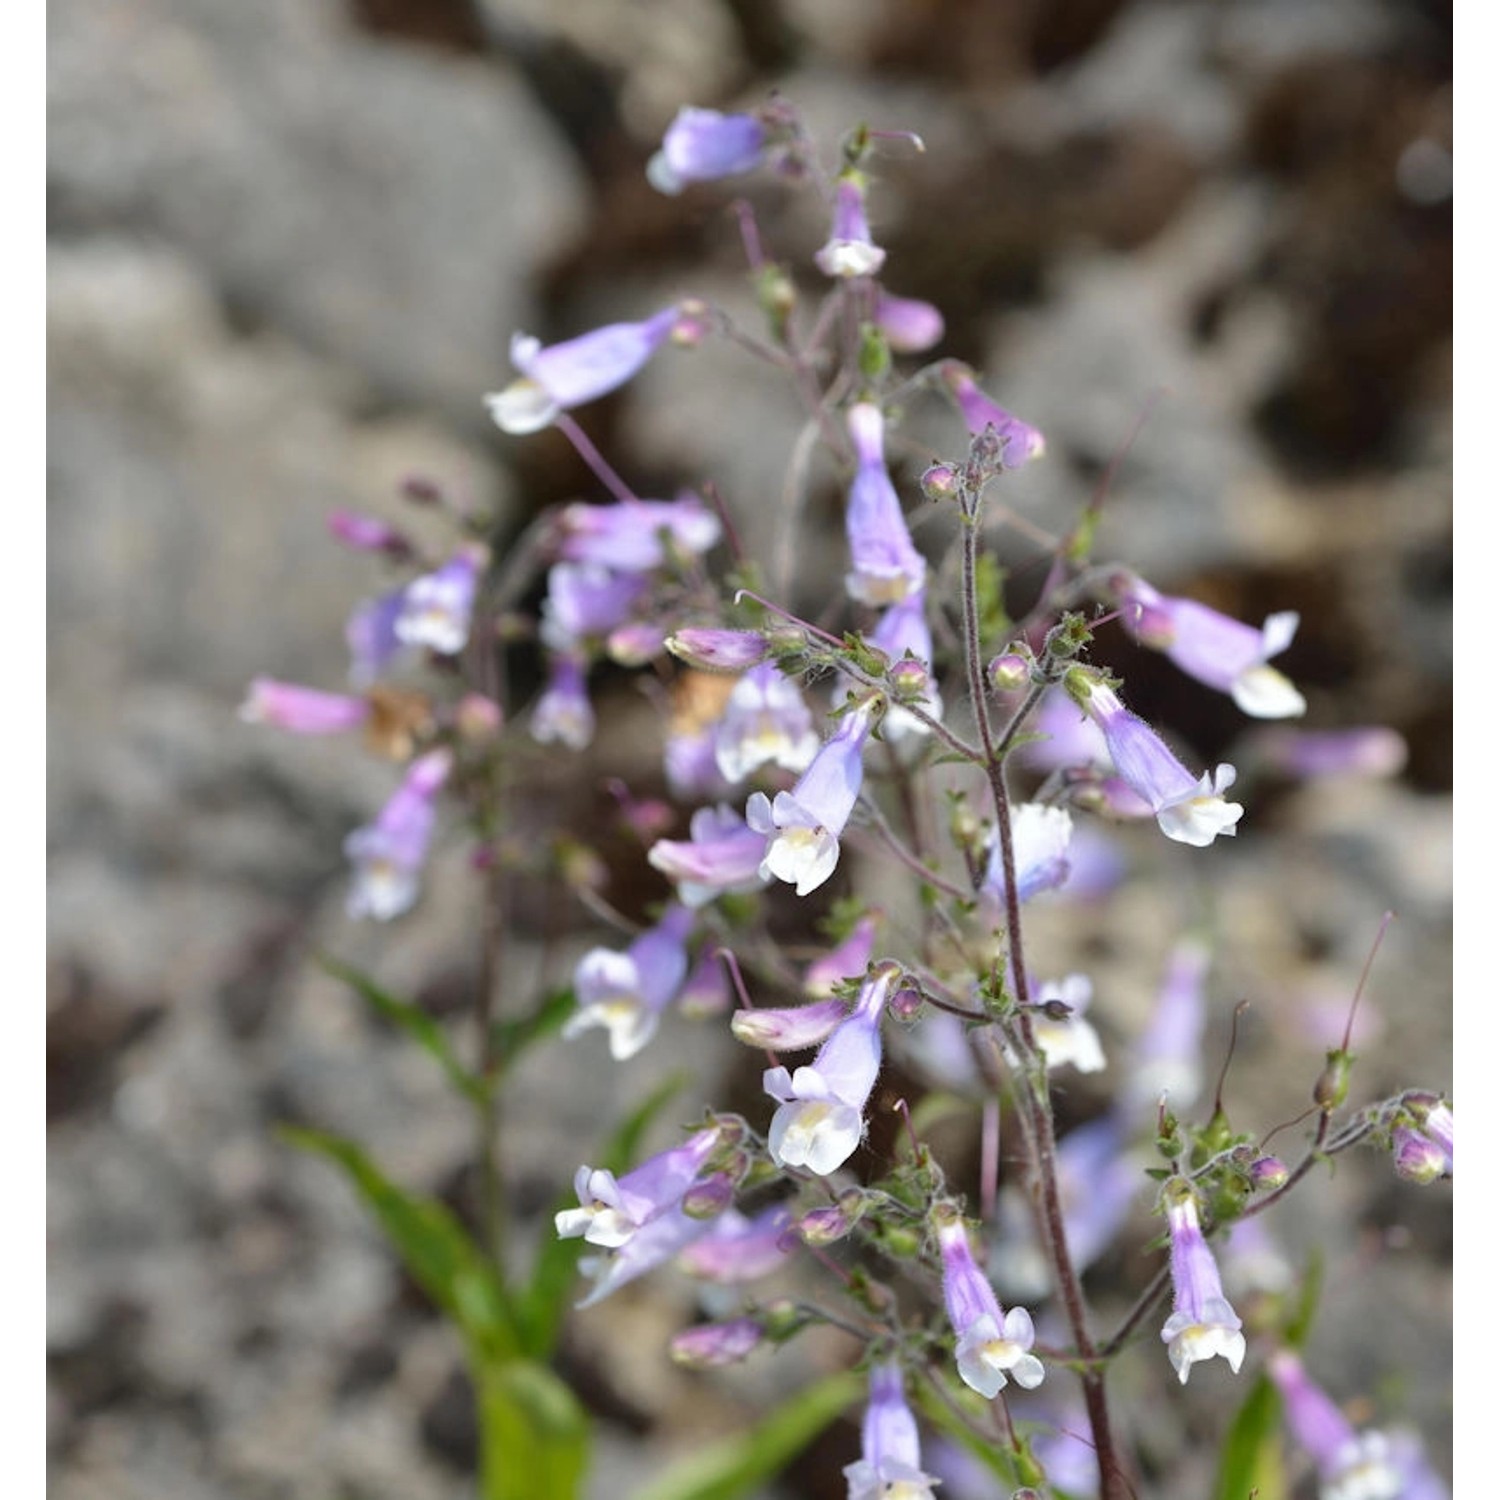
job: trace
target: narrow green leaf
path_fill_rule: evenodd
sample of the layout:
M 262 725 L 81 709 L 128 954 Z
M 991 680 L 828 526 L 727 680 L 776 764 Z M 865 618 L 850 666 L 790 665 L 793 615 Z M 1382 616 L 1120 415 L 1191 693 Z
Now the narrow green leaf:
M 576 1008 L 576 997 L 571 987 L 564 987 L 547 995 L 530 1015 L 496 1021 L 493 1029 L 494 1053 L 501 1061 L 502 1070 L 511 1068 L 534 1043 L 559 1033 Z
M 525 1351 L 535 1358 L 548 1358 L 555 1348 L 577 1278 L 577 1263 L 586 1247 L 582 1239 L 559 1239 L 552 1230 L 553 1214 L 577 1206 L 573 1193 L 568 1189 L 559 1196 L 542 1229 L 543 1241 L 537 1256 L 531 1282 L 517 1308 Z M 687 1083 L 687 1074 L 675 1074 L 658 1087 L 618 1128 L 599 1153 L 597 1165 L 620 1176 L 634 1163 L 643 1134 L 660 1111 Z
M 366 974 L 327 955 L 320 955 L 318 961 L 325 972 L 344 983 L 363 999 L 383 1018 L 403 1031 L 434 1058 L 458 1092 L 476 1102 L 483 1098 L 484 1089 L 480 1080 L 459 1061 L 440 1022 L 416 1005 L 392 996 Z
M 680 1461 L 636 1496 L 634 1500 L 737 1500 L 757 1492 L 833 1421 L 862 1398 L 867 1387 L 863 1376 L 851 1372 L 828 1377 L 793 1397 L 752 1428 Z
M 575 1500 L 587 1466 L 590 1430 L 587 1416 L 566 1384 L 544 1365 L 528 1360 L 479 1360 L 474 1361 L 481 1444 L 480 1496 L 487 1500 Z
M 1257 1379 L 1236 1416 L 1225 1440 L 1215 1493 L 1216 1500 L 1285 1500 L 1287 1490 L 1282 1466 L 1279 1430 L 1281 1401 L 1277 1388 L 1263 1373 Z
M 471 1343 L 491 1357 L 514 1356 L 520 1348 L 515 1315 L 498 1274 L 451 1211 L 436 1200 L 410 1194 L 389 1180 L 366 1154 L 352 1142 L 321 1131 L 285 1126 L 278 1133 L 289 1144 L 332 1161 L 343 1170 L 414 1279 L 439 1308 L 452 1318 Z

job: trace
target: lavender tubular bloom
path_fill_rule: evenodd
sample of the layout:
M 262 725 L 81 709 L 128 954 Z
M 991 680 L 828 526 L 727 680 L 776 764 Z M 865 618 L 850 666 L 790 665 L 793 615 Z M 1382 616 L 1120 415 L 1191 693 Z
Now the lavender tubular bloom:
M 942 340 L 945 330 L 944 319 L 939 309 L 924 301 L 895 296 L 881 289 L 877 297 L 874 320 L 884 334 L 891 350 L 897 353 L 918 353 L 932 348 Z
M 1127 1098 L 1131 1109 L 1142 1110 L 1166 1095 L 1178 1111 L 1192 1107 L 1202 1085 L 1201 1048 L 1206 1018 L 1204 988 L 1210 957 L 1206 944 L 1189 938 L 1178 944 L 1170 954 L 1154 1014 L 1136 1045 L 1133 1066 L 1127 1086 Z
M 864 182 L 858 174 L 846 173 L 836 183 L 833 223 L 829 239 L 814 257 L 817 266 L 828 276 L 841 279 L 875 275 L 885 263 L 886 252 L 872 241 L 866 212 Z
M 992 1287 L 975 1263 L 962 1219 L 953 1210 L 942 1210 L 934 1217 L 943 1267 L 943 1291 L 946 1310 L 957 1338 L 956 1356 L 959 1373 L 965 1384 L 989 1400 L 1012 1379 L 1024 1389 L 1033 1389 L 1043 1381 L 1044 1370 L 1040 1360 L 1030 1353 L 1035 1334 L 1030 1313 L 1018 1306 L 1004 1313 Z
M 693 667 L 712 672 L 740 672 L 766 660 L 772 648 L 766 636 L 757 631 L 722 629 L 702 627 L 685 627 L 667 638 L 665 644 L 670 653 Z
M 779 1269 L 800 1244 L 791 1229 L 793 1215 L 784 1205 L 775 1205 L 750 1219 L 731 1207 L 713 1222 L 708 1232 L 685 1249 L 678 1258 L 679 1266 L 697 1277 L 720 1284 L 737 1284 L 760 1279 Z
M 611 1057 L 620 1062 L 637 1054 L 655 1034 L 661 1013 L 677 994 L 687 973 L 686 940 L 694 921 L 693 914 L 682 906 L 670 906 L 656 927 L 638 937 L 624 952 L 597 947 L 584 956 L 573 973 L 578 1009 L 563 1028 L 563 1036 L 569 1039 L 592 1027 L 602 1027 L 608 1032 Z
M 403 644 L 396 628 L 405 606 L 405 587 L 370 600 L 363 601 L 351 612 L 345 628 L 345 638 L 351 655 L 350 680 L 353 685 L 362 689 L 371 685 L 399 654 Z
M 372 824 L 354 831 L 345 841 L 345 853 L 355 868 L 346 906 L 349 917 L 388 920 L 406 911 L 415 901 L 420 870 L 425 861 L 436 821 L 435 800 L 451 769 L 452 754 L 443 748 L 429 752 L 412 763 L 398 788 Z
M 722 534 L 721 523 L 692 493 L 673 501 L 630 500 L 608 505 L 575 503 L 564 506 L 558 521 L 558 555 L 566 561 L 594 563 L 620 572 L 645 572 L 665 565 L 670 551 L 682 556 L 698 556 L 712 549 Z
M 803 972 L 803 991 L 810 996 L 830 996 L 842 981 L 864 974 L 872 955 L 878 920 L 876 914 L 867 914 L 859 918 L 845 939 L 819 958 L 812 961 Z
M 773 1051 L 799 1051 L 820 1045 L 850 1016 L 850 1007 L 843 1000 L 830 998 L 795 1007 L 744 1009 L 737 1011 L 731 1019 L 731 1030 L 736 1039 L 748 1045 Z
M 1221 763 L 1213 774 L 1195 780 L 1150 726 L 1127 710 L 1113 691 L 1076 670 L 1068 679 L 1070 691 L 1078 691 L 1079 701 L 1102 732 L 1120 778 L 1151 808 L 1162 831 L 1172 840 L 1204 848 L 1221 834 L 1233 835 L 1244 808 L 1226 801 L 1222 794 L 1235 782 L 1235 767 Z
M 599 564 L 562 562 L 553 566 L 548 573 L 548 594 L 542 605 L 541 639 L 554 650 L 573 649 L 592 637 L 603 637 L 625 621 L 649 584 L 645 574 L 616 572 Z
M 325 692 L 264 677 L 256 677 L 251 683 L 245 699 L 238 712 L 243 721 L 269 724 L 296 734 L 320 735 L 344 732 L 363 726 L 369 718 L 370 708 L 366 699 Z
M 796 684 L 784 675 L 774 663 L 767 662 L 751 668 L 733 687 L 715 732 L 715 758 L 719 771 L 730 784 L 742 781 L 761 766 L 771 762 L 795 773 L 805 770 L 819 749 L 820 740 L 809 711 Z
M 506 432 L 521 435 L 538 431 L 551 424 L 559 414 L 609 393 L 632 378 L 672 334 L 681 313 L 674 305 L 641 322 L 607 325 L 567 341 L 545 347 L 535 338 L 517 333 L 511 341 L 511 361 L 522 376 L 507 388 L 484 398 L 492 419 Z
M 1166 1207 L 1170 1236 L 1170 1261 L 1174 1293 L 1173 1310 L 1160 1332 L 1181 1383 L 1187 1384 L 1192 1364 L 1221 1355 L 1237 1374 L 1247 1349 L 1240 1319 L 1224 1295 L 1217 1265 L 1200 1228 L 1195 1197 L 1191 1186 L 1179 1179 L 1166 1187 Z
M 580 1270 L 595 1281 L 591 1292 L 575 1306 L 581 1309 L 593 1306 L 623 1286 L 652 1270 L 671 1261 L 689 1245 L 709 1231 L 710 1221 L 690 1216 L 679 1207 L 673 1207 L 651 1219 L 623 1245 L 597 1256 L 586 1257 L 580 1261 Z
M 927 563 L 913 543 L 883 457 L 884 419 L 878 406 L 861 402 L 850 409 L 846 422 L 854 444 L 857 466 L 846 509 L 846 531 L 853 567 L 846 577 L 846 590 L 858 601 L 878 607 L 895 603 L 924 587 Z
M 661 148 L 647 164 L 646 175 L 652 186 L 666 195 L 675 196 L 689 183 L 716 179 L 752 170 L 761 161 L 765 145 L 765 130 L 759 119 L 750 114 L 726 114 L 713 110 L 683 106 L 665 133 Z
M 758 1320 L 747 1316 L 720 1323 L 706 1324 L 684 1330 L 673 1337 L 668 1347 L 673 1363 L 696 1370 L 724 1367 L 744 1360 L 764 1340 L 764 1329 Z
M 1045 891 L 1058 888 L 1066 882 L 1071 871 L 1068 852 L 1073 833 L 1073 820 L 1067 810 L 1029 801 L 1013 806 L 1011 812 L 1012 848 L 1016 874 L 1018 900 L 1023 903 Z M 1000 840 L 994 835 L 990 845 L 990 856 L 984 880 L 984 889 L 998 902 L 1003 902 L 1006 888 Z
M 825 743 L 791 791 L 778 793 L 773 803 L 764 793 L 753 793 L 746 806 L 746 823 L 767 839 L 760 869 L 762 874 L 793 884 L 801 897 L 820 887 L 833 873 L 839 857 L 839 839 L 858 797 L 863 777 L 862 750 L 874 723 L 875 699 L 846 714 L 834 735 Z
M 548 685 L 533 707 L 530 729 L 531 737 L 540 743 L 559 742 L 575 750 L 583 750 L 591 742 L 595 726 L 595 717 L 587 691 L 585 661 L 576 652 L 562 651 L 550 657 Z
M 556 1232 L 560 1238 L 582 1237 L 589 1243 L 613 1249 L 623 1245 L 650 1220 L 681 1204 L 683 1197 L 725 1141 L 725 1132 L 719 1125 L 713 1125 L 695 1133 L 685 1144 L 659 1153 L 618 1179 L 610 1171 L 580 1166 L 574 1180 L 580 1207 L 555 1214 Z
M 893 1362 L 871 1365 L 869 1397 L 861 1428 L 861 1458 L 843 1470 L 848 1483 L 848 1500 L 929 1500 L 938 1481 L 922 1471 L 918 1426 L 904 1398 L 904 1385 L 901 1367 Z
M 966 426 L 972 435 L 979 436 L 988 428 L 993 429 L 1001 444 L 1001 464 L 1008 470 L 1018 469 L 1045 452 L 1045 441 L 1040 431 L 1017 418 L 986 396 L 977 386 L 972 369 L 958 361 L 944 361 L 941 372 L 944 383 L 958 406 Z
M 415 579 L 404 589 L 400 612 L 394 623 L 395 634 L 402 643 L 427 647 L 441 654 L 452 655 L 462 650 L 468 640 L 472 610 L 481 571 L 486 561 L 485 549 L 466 546 L 438 570 Z
M 864 1134 L 863 1112 L 879 1072 L 882 1056 L 880 1021 L 892 987 L 901 972 L 896 964 L 880 964 L 864 985 L 850 1015 L 827 1037 L 812 1063 L 790 1074 L 783 1066 L 766 1070 L 763 1079 L 765 1091 L 780 1102 L 769 1129 L 768 1144 L 773 1161 L 780 1167 L 802 1167 L 818 1175 L 827 1175 L 842 1165 L 857 1148 Z
M 1254 749 L 1263 761 L 1287 776 L 1310 779 L 1339 775 L 1381 777 L 1397 775 L 1406 765 L 1409 750 L 1401 734 L 1380 725 L 1328 731 L 1267 729 L 1254 738 Z
M 766 881 L 761 869 L 765 851 L 765 836 L 749 827 L 734 810 L 723 806 L 697 809 L 690 823 L 690 840 L 657 840 L 648 852 L 648 863 L 677 884 L 677 896 L 687 907 L 700 907 L 724 892 L 755 889 Z
M 1290 645 L 1300 620 L 1295 611 L 1270 615 L 1259 630 L 1190 599 L 1164 596 L 1133 573 L 1120 573 L 1111 582 L 1122 607 L 1122 622 L 1138 642 L 1167 655 L 1182 671 L 1213 688 L 1230 695 L 1245 714 L 1265 719 L 1294 717 L 1306 712 L 1306 701 L 1286 677 L 1266 663 Z
M 410 556 L 411 544 L 403 534 L 388 523 L 374 516 L 345 508 L 335 508 L 327 517 L 328 531 L 333 538 L 356 551 L 379 552 L 395 558 Z

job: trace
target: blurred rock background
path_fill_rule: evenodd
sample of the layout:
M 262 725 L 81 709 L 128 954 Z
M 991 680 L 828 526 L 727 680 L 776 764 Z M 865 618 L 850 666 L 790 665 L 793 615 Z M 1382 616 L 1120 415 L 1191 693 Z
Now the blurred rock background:
M 50 7 L 49 1450 L 57 1500 L 385 1500 L 469 1494 L 474 1433 L 456 1345 L 402 1277 L 339 1181 L 274 1142 L 277 1120 L 315 1122 L 362 1139 L 401 1180 L 466 1201 L 470 1132 L 432 1068 L 309 963 L 331 949 L 446 1016 L 462 1006 L 477 924 L 462 848 L 444 851 L 418 914 L 380 931 L 344 919 L 341 840 L 389 790 L 389 767 L 237 722 L 233 709 L 256 672 L 338 688 L 346 672 L 342 620 L 377 575 L 324 539 L 335 504 L 395 515 L 402 478 L 427 475 L 514 534 L 538 508 L 593 489 L 560 442 L 501 438 L 478 400 L 506 379 L 512 330 L 557 338 L 693 290 L 745 302 L 729 190 L 658 198 L 642 168 L 679 103 L 748 108 L 780 88 L 829 144 L 854 121 L 920 132 L 928 151 L 884 157 L 874 215 L 892 289 L 942 306 L 950 352 L 980 367 L 993 394 L 1047 432 L 1049 457 L 1015 480 L 1014 506 L 1046 525 L 1065 522 L 1155 391 L 1163 392 L 1109 499 L 1099 552 L 1248 619 L 1295 607 L 1304 623 L 1283 664 L 1310 698 L 1309 726 L 1394 725 L 1410 749 L 1400 778 L 1264 790 L 1229 858 L 1217 1005 L 1257 1004 L 1243 1097 L 1296 1110 L 1316 1067 L 1287 1052 L 1353 985 L 1382 910 L 1399 912 L 1370 985 L 1367 1087 L 1449 1083 L 1451 16 L 1442 0 L 635 0 L 264 0 L 58 0 Z M 1331 1236 L 1329 1302 L 1313 1367 L 1331 1385 L 1409 1410 L 1446 1463 L 1450 1298 L 1447 1188 L 1420 1195 L 1376 1170 L 1341 1172 L 1296 1229 Z M 657 361 L 629 390 L 587 412 L 588 429 L 647 493 L 712 476 L 759 545 L 798 418 L 786 394 L 714 347 Z M 573 1371 L 604 1415 L 598 1494 L 611 1494 L 776 1389 L 769 1365 L 739 1387 L 683 1377 L 657 1351 L 693 1301 L 670 1285 L 602 1308 L 573 1335 Z M 667 1064 L 649 1051 L 623 1070 L 584 1045 L 542 1053 L 514 1102 L 514 1206 L 533 1221 L 613 1114 Z M 1147 1000 L 1186 896 L 1161 886 L 1042 940 L 1083 947 L 1109 975 L 1120 1029 Z M 1243 726 L 1232 710 L 1134 655 L 1131 702 L 1149 716 L 1163 706 L 1205 762 L 1226 753 Z M 651 774 L 653 716 L 624 682 L 612 702 L 623 728 L 572 783 L 588 816 L 594 776 Z M 806 270 L 825 227 L 777 182 L 747 186 L 774 249 Z M 670 1048 L 712 1098 L 744 1067 L 710 1027 L 677 1027 Z M 563 950 L 517 935 L 518 983 L 555 978 L 588 922 L 555 895 Z M 853 1429 L 837 1429 L 786 1483 L 790 1496 L 834 1493 Z M 1164 1401 L 1143 1440 L 1191 1456 L 1207 1430 Z M 819 522 L 838 536 L 832 488 Z

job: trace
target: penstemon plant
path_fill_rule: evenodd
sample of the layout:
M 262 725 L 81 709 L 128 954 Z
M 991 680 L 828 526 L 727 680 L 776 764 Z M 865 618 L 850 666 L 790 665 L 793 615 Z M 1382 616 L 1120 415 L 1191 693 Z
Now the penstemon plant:
M 944 358 L 903 374 L 895 362 L 941 341 L 938 309 L 887 292 L 867 208 L 880 153 L 903 133 L 853 130 L 830 174 L 792 107 L 776 98 L 756 115 L 683 109 L 647 173 L 663 193 L 761 169 L 825 203 L 829 238 L 809 258 L 826 285 L 810 314 L 797 278 L 767 255 L 749 205 L 737 205 L 764 330 L 694 297 L 550 346 L 517 334 L 514 383 L 485 398 L 496 425 L 519 437 L 554 427 L 574 445 L 609 498 L 561 506 L 508 546 L 456 508 L 447 556 L 425 556 L 399 528 L 346 512 L 331 518 L 336 541 L 385 558 L 402 581 L 350 615 L 351 695 L 259 679 L 243 714 L 298 734 L 357 732 L 405 767 L 386 807 L 348 838 L 350 917 L 395 921 L 415 903 L 434 834 L 456 806 L 486 899 L 472 1057 L 427 1013 L 331 958 L 327 965 L 435 1057 L 474 1116 L 480 1188 L 477 1233 L 441 1204 L 400 1188 L 354 1143 L 305 1129 L 287 1135 L 343 1167 L 420 1283 L 461 1332 L 478 1394 L 484 1496 L 570 1496 L 585 1483 L 589 1419 L 551 1363 L 570 1301 L 585 1310 L 665 1265 L 738 1290 L 733 1314 L 683 1329 L 669 1352 L 689 1368 L 721 1368 L 825 1326 L 847 1335 L 849 1371 L 798 1395 L 754 1430 L 652 1487 L 653 1496 L 749 1494 L 837 1414 L 862 1405 L 860 1458 L 844 1470 L 852 1500 L 969 1493 L 1119 1497 L 1146 1494 L 1142 1453 L 1121 1401 L 1161 1400 L 1216 1358 L 1246 1386 L 1224 1434 L 1216 1494 L 1286 1496 L 1300 1471 L 1326 1500 L 1446 1494 L 1410 1433 L 1357 1428 L 1314 1380 L 1316 1275 L 1298 1290 L 1250 1276 L 1273 1211 L 1348 1149 L 1375 1147 L 1413 1184 L 1452 1178 L 1453 1118 L 1448 1097 L 1427 1085 L 1356 1103 L 1351 1001 L 1344 1041 L 1310 1069 L 1311 1104 L 1285 1161 L 1266 1147 L 1286 1121 L 1231 1122 L 1220 1090 L 1200 1109 L 1210 937 L 1184 931 L 1170 954 L 1154 1018 L 1121 1052 L 1109 1110 L 1064 1130 L 1056 1105 L 1069 1077 L 1105 1068 L 1088 975 L 1035 969 L 1027 908 L 1081 890 L 1106 896 L 1119 871 L 1103 829 L 1151 822 L 1184 863 L 1240 828 L 1235 765 L 1189 766 L 1095 656 L 1096 637 L 1113 629 L 1261 720 L 1296 718 L 1306 703 L 1272 661 L 1294 639 L 1295 613 L 1247 625 L 1092 555 L 1104 486 L 1065 535 L 1049 537 L 1003 502 L 1007 476 L 1045 456 L 1043 434 L 992 401 L 968 366 Z M 511 890 L 548 858 L 511 837 L 521 773 L 540 745 L 579 752 L 597 735 L 589 678 L 601 664 L 650 669 L 677 692 L 660 751 L 671 803 L 616 787 L 646 870 L 673 892 L 639 930 L 604 900 L 576 837 L 549 846 L 578 900 L 618 935 L 583 954 L 565 987 L 518 1005 L 505 954 Z M 670 1147 L 641 1159 L 638 1145 L 666 1095 L 647 1100 L 577 1171 L 521 1278 L 506 1209 L 504 1082 L 519 1055 L 543 1042 L 636 1057 L 687 1014 L 724 1024 L 766 1057 L 759 1112 L 710 1111 Z M 773 559 L 746 557 L 718 492 L 641 498 L 569 413 L 627 383 L 652 359 L 719 338 L 779 371 L 806 412 Z M 933 1079 L 973 1123 L 982 1164 L 973 1203 L 903 1097 L 895 1144 L 876 1150 L 869 1133 L 890 1051 Z M 1110 1327 L 1091 1308 L 1083 1278 L 1146 1199 L 1161 1219 L 1152 1275 Z M 1390 735 L 1375 728 L 1318 735 L 1279 728 L 1261 742 L 1263 763 L 1306 776 L 1390 767 Z M 834 581 L 798 576 L 812 444 L 843 474 L 845 561 Z M 904 496 L 888 460 L 910 411 L 939 402 L 953 409 L 955 442 Z M 1008 614 L 999 543 L 1011 533 L 1039 549 L 1041 582 L 1023 613 Z M 830 918 L 836 943 L 804 966 L 804 940 L 836 874 L 854 866 Z M 516 654 L 539 650 L 545 686 L 527 703 L 509 685 Z M 1116 1387 L 1122 1355 L 1157 1343 L 1153 1381 Z M 802 1296 L 756 1294 L 772 1272 L 795 1273 Z M 882 872 L 886 912 L 858 892 L 870 869 Z

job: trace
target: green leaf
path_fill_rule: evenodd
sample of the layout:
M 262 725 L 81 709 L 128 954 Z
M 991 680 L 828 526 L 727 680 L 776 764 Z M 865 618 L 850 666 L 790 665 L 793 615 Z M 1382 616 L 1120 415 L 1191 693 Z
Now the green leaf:
M 865 1396 L 865 1378 L 852 1372 L 828 1377 L 790 1399 L 749 1430 L 699 1451 L 669 1468 L 665 1474 L 636 1495 L 635 1500 L 736 1500 L 755 1493 L 779 1472 L 829 1424 Z
M 523 1347 L 532 1357 L 545 1358 L 554 1351 L 577 1277 L 577 1264 L 587 1245 L 580 1239 L 560 1239 L 552 1230 L 553 1214 L 575 1207 L 575 1197 L 570 1189 L 561 1194 L 546 1219 L 531 1281 L 516 1310 L 521 1324 Z M 599 1153 L 598 1165 L 620 1176 L 634 1163 L 643 1134 L 661 1109 L 687 1084 L 688 1075 L 678 1073 L 661 1084 L 618 1128 Z
M 534 1044 L 558 1033 L 576 1008 L 576 997 L 572 987 L 565 987 L 546 995 L 531 1015 L 497 1021 L 493 1029 L 494 1053 L 499 1058 L 502 1071 L 507 1070 Z
M 422 1290 L 457 1324 L 469 1342 L 490 1357 L 513 1357 L 521 1347 L 516 1318 L 499 1275 L 452 1212 L 436 1200 L 410 1194 L 389 1180 L 357 1144 L 318 1130 L 283 1126 L 278 1133 L 287 1143 L 336 1163 L 343 1171 Z
M 1277 1388 L 1263 1373 L 1258 1378 L 1236 1416 L 1226 1437 L 1215 1492 L 1216 1500 L 1284 1500 L 1287 1492 L 1282 1466 L 1279 1430 L 1281 1401 Z
M 452 1050 L 445 1031 L 440 1022 L 413 1003 L 395 998 L 379 986 L 366 974 L 327 955 L 320 955 L 318 961 L 325 972 L 344 983 L 363 999 L 383 1018 L 403 1031 L 431 1055 L 443 1070 L 456 1090 L 472 1101 L 479 1102 L 485 1094 L 482 1082 L 460 1062 Z
M 569 1387 L 546 1366 L 529 1360 L 479 1360 L 474 1365 L 481 1444 L 480 1496 L 485 1500 L 571 1500 L 578 1495 L 588 1459 L 590 1429 L 588 1418 Z

